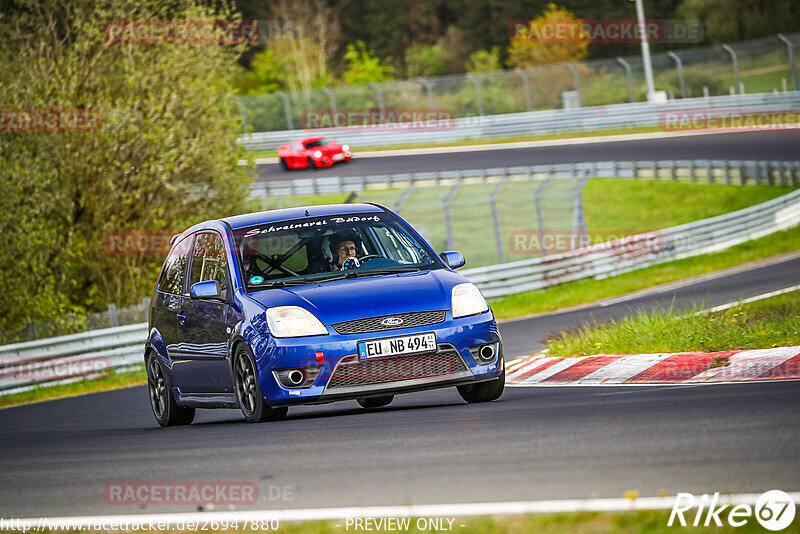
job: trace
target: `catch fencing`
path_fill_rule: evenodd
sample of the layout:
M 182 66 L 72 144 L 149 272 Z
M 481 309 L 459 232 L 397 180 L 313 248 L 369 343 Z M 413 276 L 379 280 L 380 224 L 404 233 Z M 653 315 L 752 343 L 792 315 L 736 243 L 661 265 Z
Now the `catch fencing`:
M 601 279 L 661 263 L 726 249 L 749 240 L 794 227 L 800 223 L 800 189 L 764 203 L 733 212 L 663 230 L 638 235 L 546 257 L 461 271 L 469 280 L 477 284 L 486 298 L 505 296 L 587 278 Z
M 570 236 L 573 242 L 587 232 L 581 191 L 590 177 L 639 179 L 696 183 L 794 185 L 800 184 L 800 162 L 729 160 L 660 160 L 656 161 L 610 161 L 497 168 L 362 176 L 318 177 L 280 181 L 258 181 L 251 186 L 251 195 L 262 200 L 264 208 L 285 207 L 280 198 L 310 195 L 370 191 L 364 199 L 385 205 L 400 213 L 438 250 L 460 249 L 470 260 L 470 265 L 483 266 L 504 263 L 517 254 L 509 237 L 512 233 L 539 235 L 540 247 L 535 250 L 542 256 L 549 254 L 546 238 L 556 233 Z M 302 199 L 290 198 L 290 202 L 302 203 Z
M 460 133 L 470 136 L 484 124 L 480 118 L 524 113 L 530 121 L 536 118 L 529 112 L 643 102 L 646 98 L 643 67 L 640 55 L 625 57 L 591 60 L 579 63 L 562 63 L 524 68 L 391 81 L 357 86 L 342 85 L 287 93 L 279 92 L 238 97 L 244 124 L 259 133 L 240 140 L 249 148 L 267 149 L 275 147 L 275 138 L 291 139 L 316 131 L 317 123 L 308 124 L 309 110 L 335 116 L 337 111 L 374 110 L 384 116 L 387 110 L 413 110 L 446 111 L 449 117 L 461 119 L 451 131 L 431 132 L 413 129 L 404 133 L 414 135 L 414 142 L 427 142 L 434 139 L 451 140 Z M 794 60 L 795 50 L 800 42 L 800 34 L 787 34 L 730 44 L 685 49 L 651 54 L 656 90 L 664 91 L 672 99 L 686 99 L 736 94 L 798 91 L 797 68 Z M 370 131 L 378 137 L 366 146 L 377 146 L 389 142 L 385 139 L 398 133 Z M 340 136 L 346 143 L 365 145 L 360 137 L 352 137 L 345 127 Z M 264 133 L 281 131 L 281 135 L 274 137 Z M 614 127 L 611 123 L 601 122 L 599 127 Z M 520 131 L 514 128 L 513 133 L 529 133 L 535 130 Z
M 659 103 L 642 102 L 573 109 L 559 109 L 459 118 L 452 121 L 452 127 L 444 129 L 415 128 L 405 125 L 377 130 L 354 126 L 316 131 L 298 130 L 252 133 L 239 138 L 238 142 L 251 150 L 272 150 L 285 143 L 312 135 L 325 135 L 354 147 L 362 146 L 379 147 L 416 143 L 439 143 L 452 142 L 468 139 L 483 139 L 533 135 L 546 135 L 573 132 L 644 127 L 659 127 L 666 130 L 675 128 L 664 123 L 670 112 L 686 113 L 716 110 L 720 111 L 739 110 L 746 113 L 797 112 L 800 107 L 800 91 L 761 94 L 689 98 Z

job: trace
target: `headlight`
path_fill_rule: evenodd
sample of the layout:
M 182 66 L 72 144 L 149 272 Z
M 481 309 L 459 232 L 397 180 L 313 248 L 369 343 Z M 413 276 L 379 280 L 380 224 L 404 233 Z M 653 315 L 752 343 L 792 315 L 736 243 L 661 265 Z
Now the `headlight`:
M 318 159 L 322 157 L 322 152 L 320 151 L 315 151 L 313 155 L 314 157 Z
M 349 145 L 345 144 L 341 146 L 341 150 L 344 152 L 346 152 L 350 150 L 350 149 Z
M 482 313 L 488 310 L 488 304 L 476 286 L 471 283 L 463 283 L 453 287 L 451 292 L 452 298 L 452 312 L 453 318 L 455 318 Z
M 329 333 L 322 323 L 311 313 L 305 309 L 297 306 L 280 306 L 266 309 L 267 321 L 270 331 L 273 336 L 281 338 L 321 335 Z

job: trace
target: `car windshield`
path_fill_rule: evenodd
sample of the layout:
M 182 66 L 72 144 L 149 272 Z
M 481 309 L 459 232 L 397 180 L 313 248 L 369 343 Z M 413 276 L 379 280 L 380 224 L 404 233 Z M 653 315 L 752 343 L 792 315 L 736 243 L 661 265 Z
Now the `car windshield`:
M 331 142 L 327 139 L 323 139 L 325 138 L 310 142 L 304 144 L 305 148 L 312 148 L 329 144 Z
M 433 251 L 392 214 L 384 212 L 304 218 L 270 223 L 235 230 L 234 235 L 238 257 L 245 287 L 248 292 L 274 287 L 281 287 L 346 278 L 430 269 L 442 266 Z

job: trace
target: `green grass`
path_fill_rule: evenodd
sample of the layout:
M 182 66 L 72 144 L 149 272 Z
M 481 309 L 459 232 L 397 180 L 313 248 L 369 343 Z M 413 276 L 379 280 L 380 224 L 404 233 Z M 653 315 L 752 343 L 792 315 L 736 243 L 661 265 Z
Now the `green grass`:
M 146 377 L 143 364 L 137 368 L 122 372 L 111 371 L 110 375 L 101 378 L 51 386 L 40 386 L 24 392 L 0 396 L 0 407 L 10 406 L 79 395 L 95 392 L 129 387 L 146 383 Z
M 495 144 L 515 142 L 538 141 L 556 139 L 566 139 L 599 136 L 657 132 L 663 129 L 659 126 L 651 127 L 629 127 L 577 132 L 567 132 L 555 134 L 511 136 L 473 139 L 465 139 L 456 141 L 421 143 L 410 143 L 387 146 L 353 146 L 354 158 L 358 158 L 358 151 L 381 151 L 405 149 L 430 148 Z M 249 156 L 255 158 L 264 158 L 277 157 L 277 150 L 254 150 Z
M 593 354 L 626 354 L 672 352 L 713 352 L 738 349 L 751 349 L 800 345 L 800 292 L 796 291 L 712 313 L 703 313 L 703 306 L 687 311 L 679 311 L 673 308 L 638 313 L 626 318 L 596 323 L 560 333 L 549 341 L 550 356 L 583 356 Z M 728 362 L 721 359 L 711 366 L 725 366 Z
M 783 91 L 782 80 L 785 79 L 787 83 L 787 90 L 793 90 L 791 70 L 787 67 L 776 66 L 778 68 L 770 69 L 757 69 L 751 72 L 743 71 L 740 78 L 744 86 L 746 93 L 757 93 L 772 92 L 775 90 Z
M 547 312 L 562 308 L 622 295 L 663 283 L 679 280 L 779 254 L 800 250 L 800 231 L 797 227 L 792 229 L 740 244 L 724 251 L 687 258 L 634 271 L 602 280 L 587 279 L 570 282 L 549 288 L 512 295 L 491 301 L 492 309 L 498 318 L 513 318 L 531 314 Z

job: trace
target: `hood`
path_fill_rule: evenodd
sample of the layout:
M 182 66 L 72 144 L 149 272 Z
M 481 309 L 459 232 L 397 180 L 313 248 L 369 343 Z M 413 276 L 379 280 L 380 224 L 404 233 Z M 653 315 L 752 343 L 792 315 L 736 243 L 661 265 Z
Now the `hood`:
M 326 282 L 295 287 L 269 289 L 249 295 L 267 307 L 289 305 L 300 306 L 310 311 L 326 325 L 363 318 L 419 311 L 450 310 L 451 290 L 454 285 L 468 281 L 462 276 L 445 268 L 427 271 L 375 276 Z

